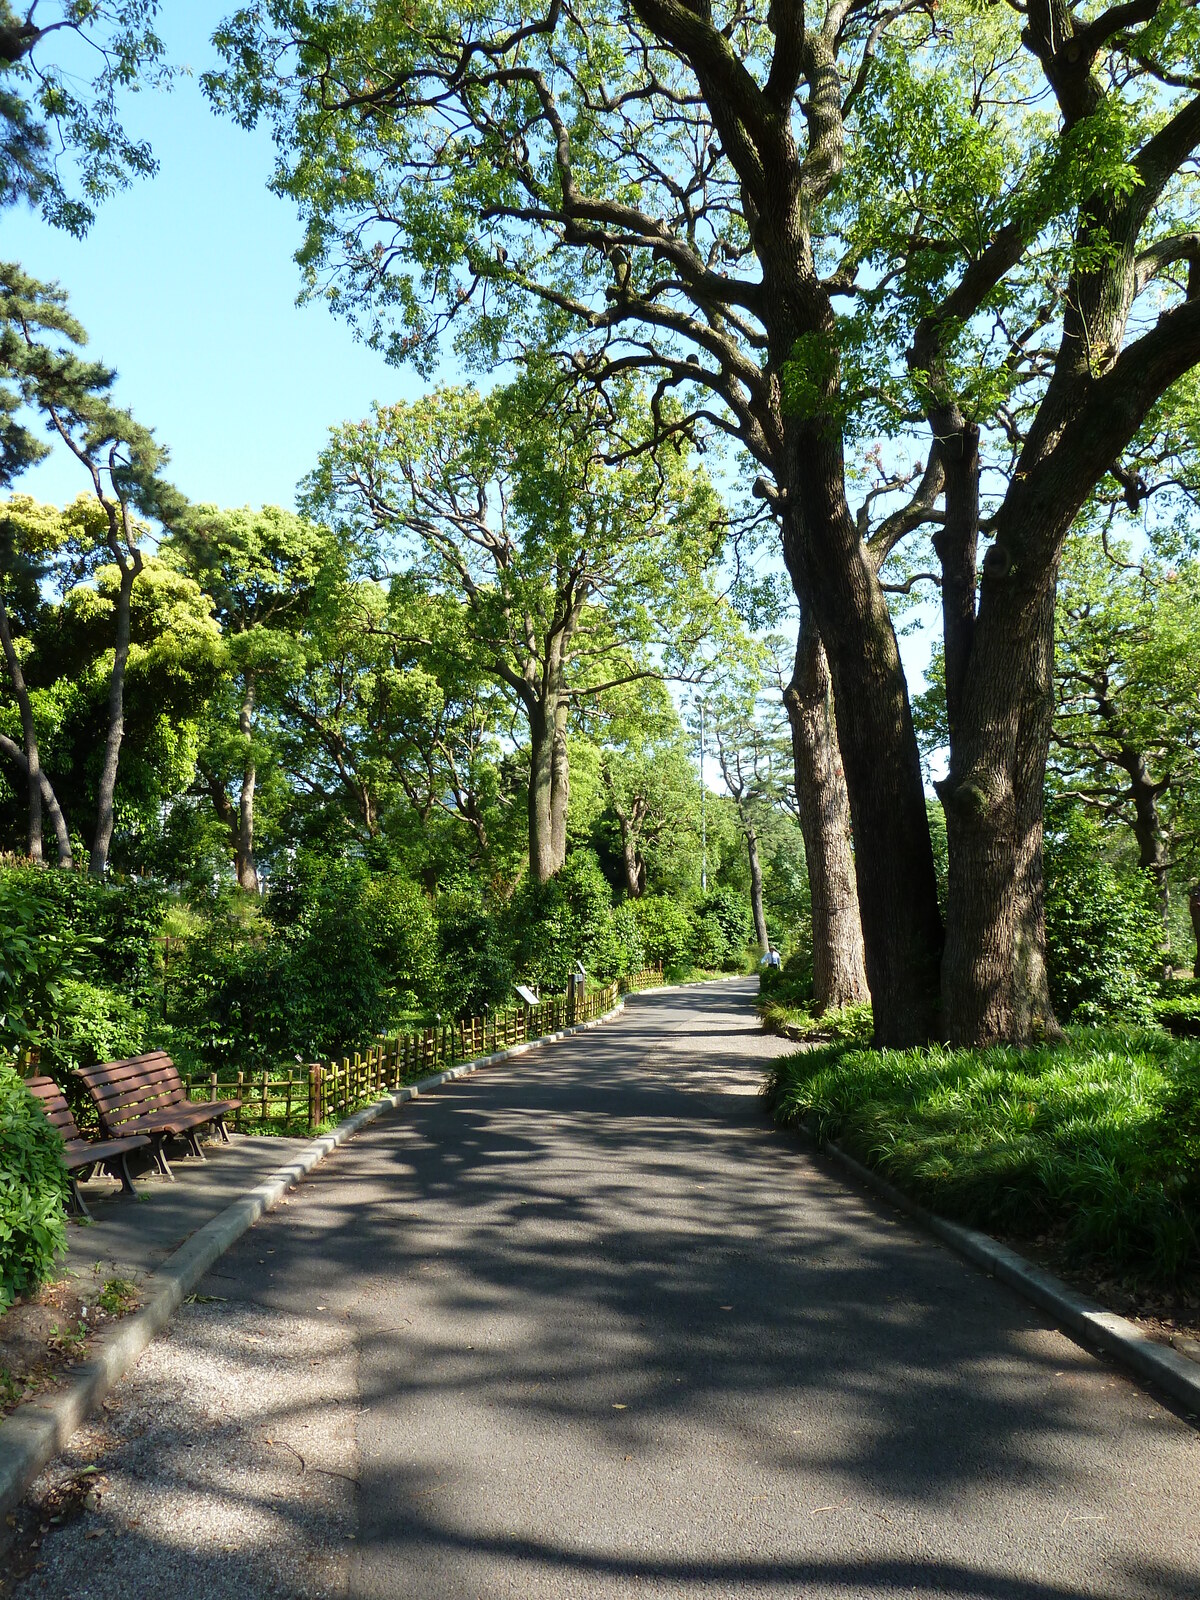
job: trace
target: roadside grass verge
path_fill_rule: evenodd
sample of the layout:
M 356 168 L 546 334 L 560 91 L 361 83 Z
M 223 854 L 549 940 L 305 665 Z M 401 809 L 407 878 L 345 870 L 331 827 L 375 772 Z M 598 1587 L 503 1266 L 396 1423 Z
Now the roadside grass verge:
M 1078 1029 L 1063 1042 L 1026 1049 L 952 1050 L 940 1047 L 900 1052 L 831 1044 L 797 1052 L 773 1063 L 763 1090 L 774 1119 L 781 1126 L 803 1125 L 822 1142 L 833 1140 L 933 1212 L 1012 1239 L 1054 1238 L 1063 1260 L 1148 1288 L 1171 1289 L 1200 1272 L 1200 1043 L 1175 1039 L 1162 1031 Z

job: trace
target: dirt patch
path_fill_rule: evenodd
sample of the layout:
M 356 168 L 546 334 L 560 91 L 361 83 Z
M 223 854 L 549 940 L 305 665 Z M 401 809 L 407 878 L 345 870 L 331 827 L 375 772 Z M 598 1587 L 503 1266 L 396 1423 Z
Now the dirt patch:
M 18 1300 L 0 1319 L 0 1418 L 25 1400 L 56 1386 L 87 1356 L 96 1335 L 139 1305 L 137 1283 L 118 1274 L 113 1265 L 97 1262 L 90 1268 L 76 1267 L 32 1296 Z
M 1200 1279 L 1186 1279 L 1172 1290 L 1155 1291 L 1131 1285 L 1100 1270 L 1072 1262 L 1062 1241 L 1050 1233 L 1033 1240 L 1007 1238 L 1003 1242 L 1109 1310 L 1127 1318 L 1157 1342 L 1170 1345 L 1200 1364 Z

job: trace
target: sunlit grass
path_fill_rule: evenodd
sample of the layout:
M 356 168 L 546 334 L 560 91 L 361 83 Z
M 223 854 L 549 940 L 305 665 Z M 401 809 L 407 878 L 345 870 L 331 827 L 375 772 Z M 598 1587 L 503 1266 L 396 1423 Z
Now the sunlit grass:
M 820 1140 L 833 1139 L 935 1212 L 992 1232 L 1028 1239 L 1052 1230 L 1075 1261 L 1108 1269 L 1146 1285 L 1167 1286 L 1200 1268 L 1200 1045 L 1171 1039 L 1163 1031 L 1074 1030 L 1066 1041 L 1023 1050 L 954 1051 L 941 1047 L 903 1052 L 827 1044 L 773 1062 L 764 1091 L 776 1120 L 783 1125 L 805 1124 Z

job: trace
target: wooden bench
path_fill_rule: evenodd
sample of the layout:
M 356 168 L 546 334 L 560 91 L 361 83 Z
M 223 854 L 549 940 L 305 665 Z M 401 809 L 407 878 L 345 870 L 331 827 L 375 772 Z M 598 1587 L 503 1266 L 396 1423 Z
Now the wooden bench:
M 156 1162 L 165 1177 L 172 1177 L 162 1145 L 170 1138 L 182 1138 L 196 1157 L 205 1159 L 197 1137 L 197 1130 L 210 1124 L 216 1127 L 225 1142 L 229 1142 L 223 1119 L 241 1106 L 241 1100 L 191 1102 L 171 1057 L 160 1051 L 125 1060 L 78 1069 L 77 1076 L 84 1082 L 97 1106 L 102 1130 L 110 1139 L 129 1134 L 145 1134 L 151 1141 Z
M 46 1075 L 25 1080 L 25 1086 L 40 1102 L 46 1118 L 63 1138 L 62 1159 L 69 1178 L 72 1204 L 79 1214 L 92 1221 L 91 1215 L 79 1191 L 76 1172 L 99 1165 L 108 1168 L 112 1176 L 117 1177 L 126 1193 L 135 1193 L 126 1158 L 132 1151 L 150 1146 L 151 1139 L 143 1134 L 131 1134 L 104 1141 L 89 1141 L 80 1134 L 64 1095 L 55 1081 Z

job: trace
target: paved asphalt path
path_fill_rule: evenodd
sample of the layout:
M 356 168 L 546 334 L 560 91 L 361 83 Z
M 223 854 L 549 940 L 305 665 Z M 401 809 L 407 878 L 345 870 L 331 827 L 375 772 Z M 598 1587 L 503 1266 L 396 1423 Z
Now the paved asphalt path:
M 754 1094 L 766 1059 L 783 1047 L 756 1031 L 750 982 L 633 998 L 622 1018 L 579 1038 L 467 1079 L 382 1120 L 326 1161 L 286 1206 L 256 1227 L 206 1278 L 201 1299 L 149 1351 L 59 1473 L 95 1464 L 96 1509 L 46 1538 L 42 1567 L 17 1590 L 22 1600 L 64 1597 L 329 1595 L 396 1600 L 614 1600 L 619 1597 L 929 1596 L 1194 1600 L 1200 1593 L 1200 1432 L 1149 1394 L 1073 1344 L 1005 1289 L 945 1251 L 766 1122 Z

